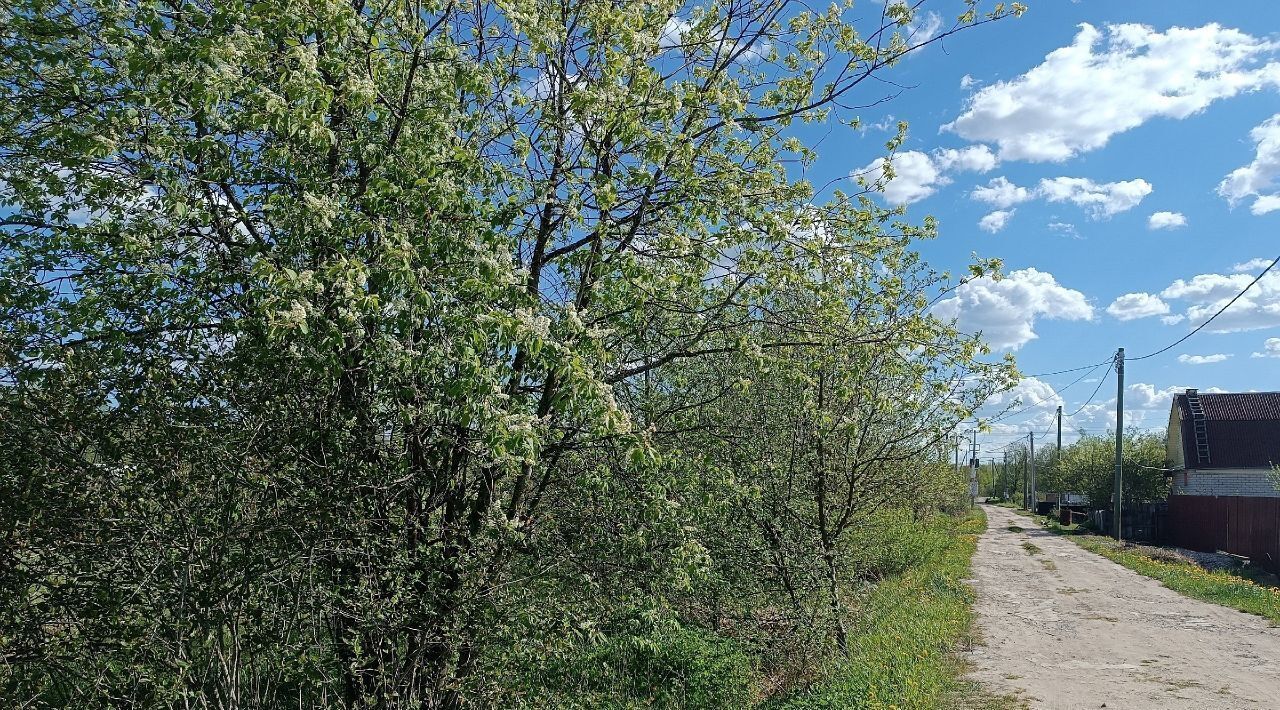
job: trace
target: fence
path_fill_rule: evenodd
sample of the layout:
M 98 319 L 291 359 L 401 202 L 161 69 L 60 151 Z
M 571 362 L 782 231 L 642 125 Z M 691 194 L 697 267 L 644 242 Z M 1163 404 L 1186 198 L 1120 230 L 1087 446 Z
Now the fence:
M 1122 511 L 1122 536 L 1123 540 L 1165 544 L 1171 524 L 1170 508 L 1165 502 L 1126 505 Z M 1096 529 L 1107 535 L 1114 535 L 1113 515 L 1110 509 L 1092 510 L 1088 516 Z
M 1221 551 L 1248 557 L 1258 564 L 1272 571 L 1280 571 L 1280 498 L 1260 497 L 1225 497 L 1176 495 L 1169 498 L 1169 542 L 1174 545 L 1194 550 L 1211 552 Z

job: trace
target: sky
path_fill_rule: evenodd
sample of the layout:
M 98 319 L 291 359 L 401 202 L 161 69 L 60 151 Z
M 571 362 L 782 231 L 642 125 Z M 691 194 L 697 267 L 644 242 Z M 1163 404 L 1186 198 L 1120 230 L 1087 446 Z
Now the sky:
M 921 50 L 886 75 L 905 89 L 892 100 L 860 112 L 864 129 L 824 140 L 814 182 L 877 172 L 897 120 L 909 122 L 909 137 L 893 159 L 895 177 L 878 197 L 885 204 L 903 204 L 913 222 L 932 214 L 939 222 L 939 237 L 918 247 L 931 266 L 962 274 L 973 256 L 1002 258 L 1004 278 L 973 280 L 934 308 L 967 332 L 982 331 L 996 355 L 1012 352 L 1022 372 L 1033 376 L 1108 361 L 1119 346 L 1132 358 L 1163 348 L 1205 321 L 1280 254 L 1280 5 L 1266 0 L 1209 3 L 1186 0 L 1029 0 L 1025 15 L 957 33 Z M 1280 390 L 1280 270 L 1279 266 L 1213 323 L 1165 354 L 1125 364 L 1125 427 L 1164 428 L 1174 393 L 1190 386 L 1205 392 Z M 1115 427 L 1116 383 L 1105 364 L 1096 369 L 1025 378 L 1014 391 L 994 398 L 979 414 L 999 419 L 979 438 L 984 457 L 1031 431 L 1051 435 L 1055 408 L 1064 406 L 1064 440 L 1078 430 L 1099 434 Z M 960 0 L 938 0 L 917 21 L 919 34 L 950 25 Z

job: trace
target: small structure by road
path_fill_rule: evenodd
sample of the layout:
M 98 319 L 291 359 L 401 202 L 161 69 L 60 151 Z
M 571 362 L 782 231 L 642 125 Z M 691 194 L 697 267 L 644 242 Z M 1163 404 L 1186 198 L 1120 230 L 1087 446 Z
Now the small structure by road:
M 1192 388 L 1174 397 L 1169 420 L 1167 451 L 1173 478 L 1168 510 L 1168 542 L 1188 549 L 1211 552 L 1220 551 L 1246 556 L 1273 570 L 1280 570 L 1280 476 L 1273 466 L 1280 463 L 1280 392 L 1248 393 L 1202 393 Z

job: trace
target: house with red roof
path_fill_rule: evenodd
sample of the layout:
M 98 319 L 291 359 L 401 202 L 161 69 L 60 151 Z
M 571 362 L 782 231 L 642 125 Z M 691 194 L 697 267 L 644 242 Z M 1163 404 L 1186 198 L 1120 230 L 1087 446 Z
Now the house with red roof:
M 1170 412 L 1167 443 L 1167 457 L 1173 480 L 1169 499 L 1168 538 L 1173 544 L 1194 550 L 1227 552 L 1246 556 L 1271 569 L 1280 569 L 1280 473 L 1275 466 L 1280 465 L 1280 392 L 1244 393 L 1202 393 L 1190 388 L 1184 393 L 1175 395 Z

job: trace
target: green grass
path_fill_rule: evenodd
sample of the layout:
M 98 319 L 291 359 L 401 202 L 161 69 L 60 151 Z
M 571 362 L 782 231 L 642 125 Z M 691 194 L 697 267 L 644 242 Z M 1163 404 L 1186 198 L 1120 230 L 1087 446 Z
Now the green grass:
M 972 590 L 962 581 L 967 578 L 978 535 L 985 529 L 985 519 L 978 509 L 957 524 L 953 541 L 931 559 L 879 584 L 861 611 L 861 622 L 851 637 L 848 657 L 840 660 L 825 680 L 795 697 L 776 703 L 773 707 L 791 710 L 818 708 L 900 708 L 1007 707 L 1001 698 L 988 698 L 961 677 L 965 667 L 954 651 L 963 642 L 972 643 Z
M 1078 536 L 1073 538 L 1084 549 L 1097 553 L 1130 569 L 1161 582 L 1167 587 L 1189 597 L 1218 604 L 1266 618 L 1280 624 L 1280 588 L 1267 585 L 1228 571 L 1208 571 L 1192 563 L 1155 558 L 1137 548 L 1122 548 L 1113 540 L 1098 536 Z
M 1086 533 L 1078 525 L 1064 526 L 1054 520 L 1038 516 L 1032 516 L 1050 532 L 1068 536 L 1082 548 L 1103 556 L 1129 569 L 1159 581 L 1165 586 L 1186 596 L 1261 616 L 1280 625 L 1280 587 L 1252 578 L 1246 573 L 1237 573 L 1225 570 L 1209 571 L 1193 563 L 1171 558 L 1155 557 L 1150 550 L 1139 547 L 1122 546 L 1110 538 Z

